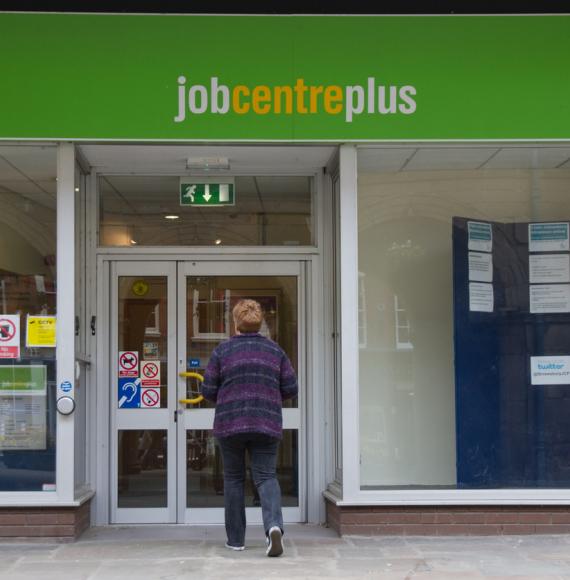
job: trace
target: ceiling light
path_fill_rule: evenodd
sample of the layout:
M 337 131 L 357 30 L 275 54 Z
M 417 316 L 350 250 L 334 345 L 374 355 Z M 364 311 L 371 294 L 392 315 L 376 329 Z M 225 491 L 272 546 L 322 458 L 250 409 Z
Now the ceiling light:
M 80 188 L 79 187 L 75 187 L 75 192 L 79 192 L 80 190 Z
M 137 243 L 135 240 L 131 239 L 130 242 L 131 245 L 136 245 Z
M 222 242 L 222 240 L 220 239 L 216 239 L 214 243 L 217 245 L 220 245 Z
M 201 170 L 205 171 L 218 170 L 229 170 L 230 166 L 229 159 L 222 157 L 197 157 L 195 158 L 188 158 L 186 165 L 187 169 Z
M 165 219 L 172 220 L 180 219 L 179 218 L 180 216 L 178 215 L 164 215 Z

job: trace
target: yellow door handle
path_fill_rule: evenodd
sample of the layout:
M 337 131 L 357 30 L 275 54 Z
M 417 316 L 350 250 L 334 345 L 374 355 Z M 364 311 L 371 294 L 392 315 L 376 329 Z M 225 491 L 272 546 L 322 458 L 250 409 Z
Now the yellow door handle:
M 182 378 L 195 378 L 202 382 L 204 381 L 204 377 L 200 374 L 196 372 L 188 371 L 180 372 L 179 375 Z M 181 404 L 197 404 L 204 400 L 203 394 L 202 396 L 201 394 L 196 397 L 191 399 L 180 399 L 179 402 Z
M 179 402 L 181 404 L 197 404 L 203 401 L 204 399 L 203 395 L 199 395 L 198 397 L 191 399 L 180 399 Z

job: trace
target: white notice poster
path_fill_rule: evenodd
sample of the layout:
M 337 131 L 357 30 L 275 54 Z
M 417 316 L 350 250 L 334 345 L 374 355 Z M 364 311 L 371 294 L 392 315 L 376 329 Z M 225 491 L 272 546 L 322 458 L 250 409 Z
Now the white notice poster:
M 46 395 L 42 396 L 14 396 L 10 397 L 0 396 L 0 450 L 46 450 Z
M 532 223 L 528 225 L 529 249 L 530 252 L 567 251 L 570 249 L 569 242 L 569 222 L 561 222 L 559 223 Z
M 469 281 L 486 282 L 492 282 L 493 278 L 493 273 L 492 254 L 473 252 L 469 252 Z
M 530 283 L 557 283 L 570 282 L 570 254 L 536 254 L 529 256 L 529 277 Z
M 545 284 L 541 285 L 530 285 L 530 312 L 535 314 L 554 313 L 565 313 L 570 312 L 570 284 Z
M 476 251 L 491 252 L 493 243 L 492 232 L 492 226 L 490 223 L 478 222 L 474 222 L 468 221 L 468 249 Z
M 475 283 L 471 282 L 469 285 L 469 310 L 475 312 L 494 312 L 494 300 L 493 285 L 488 283 Z
M 531 385 L 547 385 L 570 384 L 570 356 L 538 356 L 536 357 L 531 357 Z

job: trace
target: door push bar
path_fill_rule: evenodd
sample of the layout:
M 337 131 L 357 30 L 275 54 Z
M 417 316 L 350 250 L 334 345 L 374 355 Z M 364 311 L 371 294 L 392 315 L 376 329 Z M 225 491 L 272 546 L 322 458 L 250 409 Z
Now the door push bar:
M 204 380 L 204 378 L 200 373 L 189 371 L 184 372 L 180 372 L 179 375 L 182 378 L 196 378 L 201 384 Z M 200 393 L 197 397 L 189 399 L 180 399 L 179 402 L 181 404 L 198 404 L 205 399 Z

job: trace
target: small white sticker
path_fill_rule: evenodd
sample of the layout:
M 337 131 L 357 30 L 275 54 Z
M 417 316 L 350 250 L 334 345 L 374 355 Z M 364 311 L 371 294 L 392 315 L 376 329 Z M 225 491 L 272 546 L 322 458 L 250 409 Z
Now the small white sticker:
M 562 251 L 567 251 L 570 249 L 569 244 L 569 222 L 561 222 L 559 223 L 539 223 L 529 224 L 528 228 L 529 244 L 529 252 L 535 252 Z
M 469 252 L 468 264 L 469 266 L 469 280 L 479 282 L 493 282 L 493 271 L 492 254 L 473 252 Z
M 492 228 L 491 224 L 483 222 L 476 222 L 468 221 L 468 249 L 470 250 L 486 252 L 491 252 L 493 243 Z
M 570 384 L 570 356 L 539 356 L 537 357 L 531 357 L 530 363 L 531 365 L 531 385 L 547 385 Z
M 570 282 L 570 255 L 566 254 L 535 254 L 529 256 L 529 279 L 530 283 L 557 283 Z
M 530 285 L 529 289 L 530 313 L 536 314 L 557 313 L 563 313 L 570 312 L 570 284 L 541 284 L 539 285 Z
M 486 283 L 469 283 L 469 310 L 475 312 L 494 312 L 494 298 L 493 285 Z

